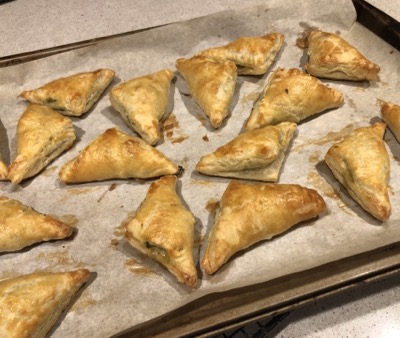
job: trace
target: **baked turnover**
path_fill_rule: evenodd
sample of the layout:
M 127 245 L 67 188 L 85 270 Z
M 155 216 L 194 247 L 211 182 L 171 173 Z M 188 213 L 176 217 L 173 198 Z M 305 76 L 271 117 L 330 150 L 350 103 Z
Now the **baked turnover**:
M 195 218 L 191 212 L 186 209 L 176 191 L 176 184 L 177 180 L 176 176 L 164 176 L 151 184 L 146 197 L 138 209 L 134 217 L 129 221 L 126 231 L 126 238 L 132 246 L 149 257 L 165 266 L 179 281 L 191 287 L 195 287 L 197 283 L 197 271 L 194 263 L 193 252 Z
M 383 138 L 385 131 L 385 124 L 380 122 L 367 127 L 358 128 L 342 140 L 332 145 L 325 156 L 325 161 L 338 181 L 346 188 L 352 198 L 365 210 L 377 219 L 381 221 L 385 221 L 389 218 L 391 211 L 391 206 L 388 194 L 388 183 L 390 171 L 390 167 L 389 156 Z
M 114 71 L 107 69 L 99 69 L 92 72 L 85 72 L 54 80 L 34 90 L 23 91 L 20 96 L 32 103 L 42 104 L 54 109 L 59 110 L 65 115 L 80 116 L 90 110 L 95 103 L 97 102 L 101 95 L 113 80 L 115 75 Z
M 317 77 L 340 80 L 344 80 L 361 81 L 365 80 L 370 81 L 378 81 L 379 66 L 366 58 L 353 46 L 337 34 L 318 31 L 313 31 L 309 33 L 307 40 L 309 61 L 305 66 L 305 70 L 310 74 Z

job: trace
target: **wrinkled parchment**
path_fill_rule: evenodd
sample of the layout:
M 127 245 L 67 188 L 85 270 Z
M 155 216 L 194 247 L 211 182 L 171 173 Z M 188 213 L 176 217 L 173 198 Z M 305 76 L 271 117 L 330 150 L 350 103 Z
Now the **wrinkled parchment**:
M 53 215 L 78 227 L 73 239 L 40 244 L 19 252 L 0 255 L 0 278 L 42 270 L 61 271 L 85 267 L 94 272 L 92 279 L 51 334 L 55 337 L 106 337 L 163 314 L 205 294 L 268 280 L 382 246 L 400 240 L 399 186 L 399 170 L 400 146 L 389 131 L 385 137 L 391 161 L 391 197 L 393 212 L 389 221 L 381 224 L 362 211 L 335 180 L 322 160 L 330 145 L 357 127 L 379 120 L 378 99 L 396 102 L 398 98 L 400 56 L 397 51 L 355 21 L 355 13 L 351 1 L 300 1 L 283 3 L 273 0 L 262 6 L 246 8 L 173 24 L 112 40 L 93 46 L 0 70 L 0 113 L 3 158 L 9 161 L 15 157 L 17 122 L 27 103 L 17 97 L 22 90 L 32 89 L 56 78 L 103 67 L 115 69 L 117 76 L 111 87 L 120 82 L 165 68 L 175 69 L 175 60 L 180 57 L 188 57 L 205 48 L 224 44 L 241 36 L 260 35 L 274 31 L 282 32 L 286 38 L 283 48 L 271 70 L 277 67 L 302 67 L 306 60 L 305 51 L 295 44 L 311 27 L 339 33 L 370 59 L 381 66 L 380 81 L 372 84 L 323 80 L 326 84 L 343 92 L 346 100 L 343 107 L 323 113 L 300 124 L 283 167 L 279 182 L 300 184 L 318 190 L 328 205 L 329 213 L 318 219 L 298 226 L 283 236 L 259 244 L 236 256 L 211 278 L 200 274 L 200 286 L 194 290 L 182 286 L 166 270 L 137 252 L 123 238 L 123 224 L 144 198 L 151 181 L 119 180 L 66 186 L 58 180 L 58 171 L 65 162 L 74 157 L 93 139 L 108 128 L 116 126 L 131 134 L 119 114 L 112 108 L 106 93 L 91 111 L 81 118 L 73 118 L 78 138 L 73 148 L 51 163 L 42 173 L 18 186 L 5 182 L 0 182 L 1 194 L 20 200 L 41 212 Z M 232 114 L 219 130 L 213 130 L 201 110 L 186 93 L 185 83 L 178 74 L 173 85 L 170 108 L 164 122 L 164 141 L 156 147 L 185 168 L 178 185 L 179 194 L 196 217 L 196 262 L 202 256 L 207 233 L 213 222 L 213 208 L 227 186 L 229 179 L 202 176 L 193 170 L 201 155 L 208 153 L 232 139 L 240 132 L 255 100 L 266 83 L 269 72 L 263 77 L 240 76 L 232 104 Z

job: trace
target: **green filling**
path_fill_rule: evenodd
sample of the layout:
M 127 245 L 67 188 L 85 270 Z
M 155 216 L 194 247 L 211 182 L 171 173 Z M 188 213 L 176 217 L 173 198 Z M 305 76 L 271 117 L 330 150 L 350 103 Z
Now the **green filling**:
M 166 251 L 162 248 L 151 243 L 147 242 L 145 242 L 146 248 L 148 248 L 151 252 L 151 253 L 154 257 L 156 259 L 162 262 L 167 262 L 169 261 L 169 257 Z
M 48 104 L 49 104 L 57 102 L 57 100 L 53 98 L 49 97 L 51 98 L 47 98 L 45 102 Z

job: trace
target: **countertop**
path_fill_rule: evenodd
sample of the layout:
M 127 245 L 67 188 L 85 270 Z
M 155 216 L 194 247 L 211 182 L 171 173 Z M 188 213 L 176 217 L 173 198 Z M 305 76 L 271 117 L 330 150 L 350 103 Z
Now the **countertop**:
M 94 0 L 71 0 L 67 1 L 57 0 L 15 0 L 2 3 L 0 7 L 0 58 L 54 47 L 137 30 L 206 15 L 217 11 L 264 3 L 264 0 L 247 0 L 245 4 L 240 0 L 193 0 L 189 1 L 177 0 L 158 1 L 154 0 L 125 0 L 101 2 Z M 247 327 L 226 332 L 223 336 L 237 338 L 247 336 L 262 337 L 266 335 L 276 337 L 400 337 L 400 276 L 396 275 L 380 281 L 361 286 L 353 290 L 343 292 L 293 311 L 284 316 L 254 324 Z M 368 0 L 368 2 L 399 22 L 400 10 L 397 0 Z
M 124 33 L 207 15 L 218 11 L 237 8 L 265 3 L 265 0 L 248 0 L 244 2 L 240 0 L 193 0 L 189 1 L 179 0 L 134 0 L 107 1 L 100 4 L 98 0 L 71 0 L 67 1 L 59 0 L 12 0 L 0 4 L 0 58 L 7 56 L 41 50 L 87 40 Z M 367 2 L 375 6 L 395 19 L 400 22 L 400 11 L 397 0 L 368 0 Z

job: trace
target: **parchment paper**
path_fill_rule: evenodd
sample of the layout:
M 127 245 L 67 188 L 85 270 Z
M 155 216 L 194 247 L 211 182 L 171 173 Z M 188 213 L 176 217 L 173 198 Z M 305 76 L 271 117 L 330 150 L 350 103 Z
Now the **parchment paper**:
M 94 138 L 108 128 L 116 126 L 131 134 L 119 114 L 112 108 L 106 93 L 92 110 L 81 118 L 72 118 L 79 138 L 73 148 L 54 161 L 36 177 L 16 186 L 8 182 L 0 183 L 1 193 L 75 225 L 78 231 L 73 239 L 39 244 L 19 252 L 0 255 L 0 278 L 42 270 L 62 271 L 85 267 L 93 271 L 93 277 L 69 311 L 58 323 L 52 333 L 53 337 L 105 337 L 168 312 L 205 294 L 265 281 L 379 247 L 400 240 L 399 213 L 399 145 L 388 130 L 385 137 L 391 161 L 391 200 L 394 210 L 389 221 L 381 224 L 364 212 L 339 185 L 323 162 L 323 157 L 331 144 L 358 127 L 380 119 L 377 99 L 398 102 L 400 55 L 392 47 L 355 22 L 355 12 L 350 1 L 313 0 L 282 3 L 278 1 L 267 1 L 265 5 L 226 12 L 189 21 L 173 24 L 109 41 L 95 46 L 0 70 L 0 116 L 2 123 L 2 151 L 7 163 L 16 156 L 16 123 L 28 104 L 16 96 L 23 90 L 32 89 L 56 78 L 103 67 L 115 69 L 118 79 L 111 85 L 167 67 L 173 69 L 177 58 L 188 57 L 205 48 L 224 44 L 241 36 L 259 35 L 274 31 L 282 32 L 286 38 L 284 46 L 271 70 L 263 77 L 239 76 L 231 115 L 219 130 L 213 130 L 201 110 L 185 92 L 185 83 L 178 74 L 173 86 L 170 108 L 164 122 L 164 141 L 156 147 L 186 169 L 179 179 L 179 194 L 197 219 L 196 261 L 202 256 L 208 230 L 213 222 L 212 208 L 227 186 L 229 179 L 206 177 L 194 172 L 194 167 L 201 155 L 212 151 L 238 135 L 269 75 L 277 67 L 302 67 L 306 60 L 304 50 L 296 46 L 296 41 L 311 27 L 339 33 L 370 59 L 381 66 L 380 81 L 372 84 L 323 80 L 326 84 L 344 92 L 345 104 L 341 108 L 322 113 L 299 124 L 298 130 L 281 172 L 279 183 L 296 183 L 318 190 L 328 205 L 329 213 L 315 221 L 302 224 L 282 236 L 256 245 L 236 256 L 211 278 L 200 274 L 200 286 L 193 290 L 181 285 L 164 269 L 131 248 L 123 238 L 123 223 L 137 208 L 145 196 L 151 181 L 119 180 L 66 186 L 58 181 L 58 171 L 65 162 L 74 157 Z

